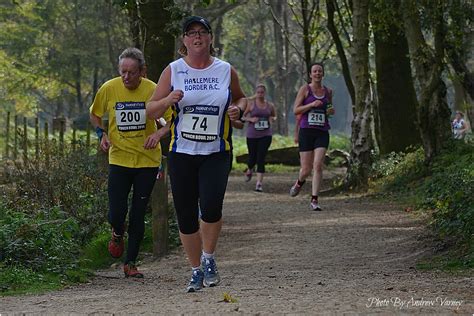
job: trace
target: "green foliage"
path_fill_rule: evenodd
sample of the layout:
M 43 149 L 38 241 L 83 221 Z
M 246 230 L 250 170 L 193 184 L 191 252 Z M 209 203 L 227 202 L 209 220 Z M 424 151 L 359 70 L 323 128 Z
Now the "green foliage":
M 331 134 L 330 137 L 329 150 L 337 149 L 342 150 L 348 152 L 350 151 L 350 145 L 351 147 L 350 139 L 347 135 L 341 134 Z
M 81 249 L 80 260 L 79 259 L 80 265 L 83 269 L 93 270 L 105 267 L 113 263 L 117 259 L 113 259 L 108 252 L 107 245 L 110 239 L 111 234 L 110 229 L 108 225 L 103 225 L 101 230 Z
M 450 141 L 440 154 L 434 158 L 430 167 L 424 164 L 424 154 L 421 148 L 409 153 L 393 153 L 375 163 L 373 169 L 372 186 L 378 191 L 383 193 L 402 197 L 407 201 L 415 204 L 415 209 L 428 216 L 430 225 L 437 233 L 441 239 L 449 244 L 454 244 L 456 251 L 456 258 L 442 259 L 446 268 L 450 265 L 468 267 L 473 265 L 474 249 L 474 164 L 474 146 L 460 141 Z
M 9 1 L 0 7 L 0 17 L 2 24 L 0 31 L 0 78 L 3 84 L 0 88 L 0 100 L 6 109 L 29 115 L 42 110 L 47 113 L 63 114 L 56 110 L 68 105 L 67 113 L 74 114 L 86 110 L 85 104 L 90 104 L 97 85 L 116 74 L 116 57 L 127 44 L 128 28 L 122 25 L 128 25 L 126 17 L 118 6 L 113 6 L 109 1 L 95 1 L 81 0 L 72 2 L 63 0 L 48 0 L 42 1 L 24 0 L 22 1 Z M 83 44 L 87 42 L 87 49 Z
M 389 190 L 404 191 L 411 182 L 423 176 L 427 171 L 424 162 L 424 154 L 422 148 L 418 148 L 412 152 L 404 153 L 403 152 L 397 153 L 393 152 L 382 158 L 375 158 L 372 168 L 371 180 L 377 185 L 382 185 L 385 190 Z
M 432 171 L 432 176 L 427 178 L 420 188 L 421 192 L 425 192 L 425 197 L 419 207 L 433 210 L 432 219 L 431 224 L 440 232 L 441 237 L 452 236 L 457 238 L 461 241 L 468 241 L 473 242 L 474 230 L 474 167 L 472 163 L 474 160 L 474 155 L 473 146 L 464 144 L 461 142 L 452 142 L 447 150 L 433 162 Z
M 96 155 L 92 155 L 85 145 L 79 144 L 76 150 L 66 145 L 64 149 L 57 143 L 49 141 L 40 145 L 40 160 L 30 160 L 25 163 L 17 162 L 7 176 L 7 182 L 12 184 L 13 190 L 7 190 L 6 206 L 10 209 L 15 209 L 30 214 L 44 210 L 49 214 L 64 214 L 64 218 L 73 218 L 81 228 L 75 237 L 84 240 L 90 238 L 104 221 L 107 208 L 106 177 L 106 171 L 99 164 L 99 160 Z
M 0 269 L 3 273 L 0 273 L 0 295 L 8 295 L 28 293 L 32 293 L 59 288 L 62 284 L 60 277 L 56 274 L 48 273 L 38 273 L 30 268 L 19 265 L 8 266 L 0 263 Z
M 8 209 L 3 205 L 0 209 L 0 224 L 2 227 L 0 234 L 0 241 L 2 252 L 2 262 L 8 265 L 12 265 L 19 264 L 30 268 L 35 271 L 43 271 L 60 273 L 66 269 L 73 268 L 75 263 L 73 258 L 77 253 L 77 248 L 75 244 L 73 236 L 78 234 L 80 230 L 76 221 L 72 218 L 68 218 L 66 215 L 55 208 L 36 212 L 27 213 Z
M 79 265 L 79 256 L 83 245 L 93 238 L 104 226 L 107 206 L 106 184 L 106 174 L 99 164 L 96 156 L 90 154 L 89 149 L 80 144 L 76 150 L 66 145 L 63 149 L 52 141 L 41 145 L 40 159 L 9 164 L 5 177 L 8 184 L 4 186 L 2 203 L 0 207 L 0 264 L 11 274 L 4 277 L 11 281 L 6 282 L 2 291 L 13 292 L 30 287 L 31 283 L 33 288 L 37 287 L 44 288 L 42 279 L 48 279 L 51 287 L 60 286 L 61 282 L 80 281 L 86 277 L 86 273 Z M 24 270 L 26 281 L 18 277 Z M 23 284 L 20 288 L 17 284 Z

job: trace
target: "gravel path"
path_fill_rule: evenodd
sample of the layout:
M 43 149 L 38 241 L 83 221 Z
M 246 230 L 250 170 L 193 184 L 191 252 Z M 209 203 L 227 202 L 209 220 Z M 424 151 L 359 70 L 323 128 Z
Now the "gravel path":
M 315 213 L 309 210 L 309 186 L 304 187 L 300 196 L 291 199 L 287 192 L 297 174 L 267 175 L 263 193 L 253 192 L 254 182 L 244 183 L 242 176 L 231 176 L 224 206 L 224 226 L 217 253 L 218 265 L 222 280 L 220 286 L 188 294 L 183 292 L 191 274 L 181 248 L 156 262 L 146 255 L 140 268 L 146 274 L 143 280 L 124 279 L 120 268 L 99 271 L 90 282 L 47 294 L 0 298 L 0 314 L 32 314 L 36 315 L 65 314 L 86 314 L 101 315 L 120 314 L 225 315 L 229 314 L 258 315 L 280 314 L 303 315 L 365 315 L 369 314 L 390 315 L 474 315 L 473 274 L 454 275 L 436 271 L 425 272 L 414 269 L 419 258 L 432 254 L 432 246 L 426 230 L 420 221 L 413 218 L 398 206 L 389 202 L 376 201 L 366 197 L 342 195 L 320 199 L 325 211 Z M 238 302 L 224 303 L 225 292 Z

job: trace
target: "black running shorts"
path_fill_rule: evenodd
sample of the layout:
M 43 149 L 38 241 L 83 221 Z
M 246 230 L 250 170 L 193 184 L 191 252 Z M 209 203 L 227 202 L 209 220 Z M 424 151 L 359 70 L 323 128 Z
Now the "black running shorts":
M 328 148 L 329 144 L 329 132 L 313 128 L 301 128 L 299 131 L 299 135 L 298 139 L 299 143 L 299 151 L 302 152 L 308 151 L 312 151 L 317 148 Z

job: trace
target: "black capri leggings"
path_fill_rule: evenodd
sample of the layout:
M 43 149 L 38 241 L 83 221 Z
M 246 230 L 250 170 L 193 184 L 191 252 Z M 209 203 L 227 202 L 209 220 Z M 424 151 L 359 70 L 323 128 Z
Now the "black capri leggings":
M 266 136 L 258 138 L 247 138 L 247 145 L 249 154 L 248 158 L 248 162 L 247 164 L 249 169 L 252 170 L 256 164 L 257 166 L 257 173 L 265 173 L 265 158 L 272 141 L 272 136 Z
M 201 216 L 201 220 L 207 223 L 214 223 L 219 221 L 222 217 L 222 207 L 228 179 L 230 158 L 229 152 L 221 152 L 208 155 L 190 155 L 181 153 L 171 152 L 168 155 L 168 165 L 173 198 L 180 232 L 184 234 L 191 234 L 199 231 L 199 213 Z
M 128 209 L 128 198 L 130 191 L 133 185 L 133 192 L 132 203 L 129 214 L 128 239 L 128 245 L 125 263 L 136 260 L 139 251 L 139 247 L 144 235 L 145 226 L 144 219 L 147 204 L 155 182 L 158 170 L 158 167 L 148 168 L 131 168 L 114 165 L 109 165 L 108 187 L 109 205 L 108 219 L 116 233 L 122 235 Z

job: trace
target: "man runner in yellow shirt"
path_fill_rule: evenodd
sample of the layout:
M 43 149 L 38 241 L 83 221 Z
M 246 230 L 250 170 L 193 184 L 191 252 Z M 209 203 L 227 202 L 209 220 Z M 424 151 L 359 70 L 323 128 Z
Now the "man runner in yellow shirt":
M 109 208 L 108 219 L 112 227 L 112 237 L 107 248 L 112 256 L 119 259 L 124 251 L 124 238 L 126 217 L 128 212 L 128 245 L 126 257 L 124 263 L 124 273 L 126 277 L 135 277 L 142 278 L 143 274 L 137 270 L 135 263 L 144 234 L 144 218 L 147 204 L 154 185 L 161 161 L 161 153 L 160 140 L 168 131 L 171 118 L 171 109 L 164 114 L 167 125 L 158 130 L 155 121 L 146 117 L 146 103 L 154 92 L 156 84 L 145 78 L 145 60 L 142 52 L 135 48 L 127 48 L 120 54 L 118 66 L 120 76 L 105 82 L 99 90 L 90 109 L 90 119 L 99 137 L 101 149 L 109 153 L 109 167 L 108 186 Z M 132 204 L 129 212 L 128 208 L 128 197 L 132 186 L 133 190 Z M 102 121 L 103 116 L 108 116 L 108 130 L 106 134 Z

